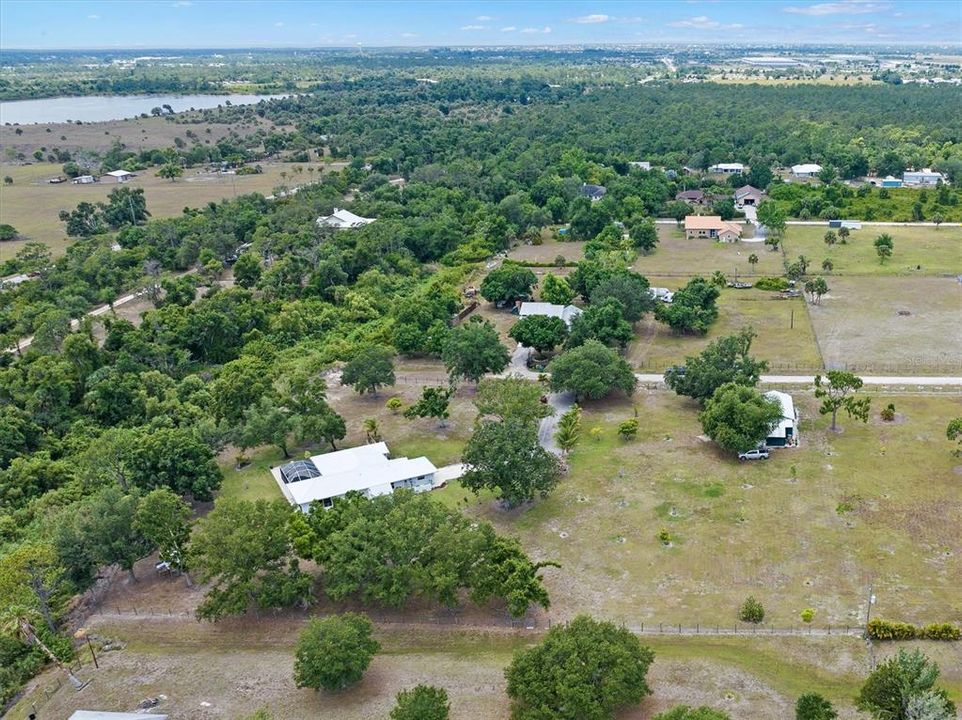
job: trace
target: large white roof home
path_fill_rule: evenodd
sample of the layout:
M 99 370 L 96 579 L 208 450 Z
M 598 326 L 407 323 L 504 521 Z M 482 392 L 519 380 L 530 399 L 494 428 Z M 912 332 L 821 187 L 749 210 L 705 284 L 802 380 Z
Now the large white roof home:
M 118 183 L 122 183 L 125 182 L 135 175 L 130 172 L 122 169 L 118 169 L 105 173 L 105 175 L 115 178 Z
M 822 168 L 819 164 L 811 163 L 807 163 L 803 164 L 798 164 L 791 167 L 792 174 L 797 177 L 812 177 L 821 172 Z
M 319 227 L 332 227 L 338 229 L 348 229 L 360 227 L 371 223 L 375 221 L 374 219 L 361 217 L 347 210 L 335 208 L 332 215 L 317 218 L 316 222 Z
M 903 173 L 903 185 L 936 185 L 940 182 L 945 182 L 946 178 L 942 173 L 933 171 L 929 169 L 925 169 L 917 171 L 907 171 Z
M 351 491 L 360 492 L 370 497 L 388 494 L 401 487 L 420 493 L 434 488 L 436 468 L 426 457 L 410 458 L 390 458 L 390 452 L 384 441 L 314 456 L 305 460 L 297 460 L 271 469 L 271 473 L 288 502 L 307 513 L 312 502 L 319 502 L 325 507 L 330 507 L 335 499 Z
M 519 308 L 519 317 L 523 318 L 531 316 L 542 316 L 557 317 L 562 319 L 569 326 L 577 316 L 581 314 L 581 309 L 572 305 L 562 305 L 540 302 L 522 302 Z
M 743 173 L 744 171 L 744 165 L 740 163 L 719 163 L 709 167 L 707 172 L 714 173 L 730 174 Z
M 796 427 L 798 419 L 792 396 L 780 391 L 772 390 L 763 394 L 765 398 L 778 401 L 782 410 L 782 416 L 779 422 L 770 431 L 765 443 L 768 447 L 781 447 L 798 444 L 798 436 Z

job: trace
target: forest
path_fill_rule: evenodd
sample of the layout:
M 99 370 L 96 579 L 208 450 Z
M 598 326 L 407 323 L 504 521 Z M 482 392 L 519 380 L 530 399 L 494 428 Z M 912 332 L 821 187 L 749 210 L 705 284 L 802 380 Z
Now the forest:
M 372 73 L 355 82 L 327 81 L 308 94 L 246 107 L 227 107 L 176 118 L 171 122 L 231 122 L 256 115 L 285 128 L 222 148 L 242 161 L 321 150 L 350 164 L 272 202 L 256 194 L 190 209 L 174 219 L 149 219 L 136 192 L 124 187 L 100 208 L 86 203 L 63 215 L 66 232 L 78 239 L 56 260 L 43 245 L 30 244 L 0 266 L 0 274 L 29 273 L 30 280 L 0 293 L 0 387 L 0 605 L 40 605 L 49 621 L 39 632 L 67 656 L 71 645 L 57 634 L 70 597 L 88 587 L 104 565 L 125 567 L 158 544 L 151 528 L 133 522 L 140 502 L 164 503 L 163 489 L 194 504 L 215 499 L 222 474 L 214 458 L 231 443 L 248 448 L 276 442 L 279 426 L 305 444 L 332 445 L 345 435 L 343 420 L 326 399 L 323 372 L 376 346 L 411 357 L 443 357 L 453 334 L 464 280 L 491 256 L 516 242 L 534 240 L 546 226 L 568 224 L 573 239 L 590 241 L 587 256 L 572 277 L 572 289 L 598 306 L 578 332 L 591 353 L 601 344 L 623 345 L 620 303 L 593 293 L 601 282 L 648 283 L 627 269 L 635 251 L 658 251 L 649 240 L 650 218 L 672 213 L 675 191 L 703 183 L 683 171 L 731 160 L 759 169 L 812 161 L 833 167 L 841 179 L 924 166 L 944 169 L 956 182 L 962 172 L 962 120 L 959 89 L 909 86 L 775 87 L 659 84 L 633 87 L 551 86 L 533 74 L 506 79 L 468 72 L 433 84 Z M 341 596 L 398 605 L 417 594 L 451 602 L 459 592 L 511 602 L 513 611 L 548 602 L 538 570 L 515 541 L 498 537 L 490 527 L 460 529 L 490 565 L 468 570 L 466 557 L 451 557 L 459 576 L 407 578 L 403 592 L 366 587 L 323 541 L 333 533 L 356 533 L 371 511 L 359 506 L 332 519 L 310 518 L 262 558 L 263 575 L 213 592 L 204 608 L 208 619 L 245 611 L 251 596 L 264 608 L 306 603 L 309 593 L 296 559 L 327 558 Z M 209 579 L 231 575 L 212 559 L 239 516 L 284 529 L 288 514 L 266 505 L 218 506 L 192 551 Z M 837 181 L 820 190 L 788 188 L 771 179 L 770 195 L 796 215 L 820 216 L 816 193 L 861 201 L 874 194 L 879 220 L 891 211 L 877 190 L 860 196 Z M 46 660 L 37 648 L 4 638 L 0 643 L 0 699 L 6 700 Z M 142 288 L 154 304 L 139 324 L 104 316 L 102 342 L 85 311 Z M 378 222 L 350 232 L 335 232 L 314 223 L 338 205 Z M 442 525 L 439 509 L 400 499 L 389 510 L 412 524 Z M 100 170 L 155 161 L 117 147 Z M 949 187 L 929 192 L 925 202 L 956 212 L 959 191 Z M 584 182 L 606 186 L 605 198 L 594 204 L 580 192 Z M 215 281 L 232 265 L 236 286 L 221 289 Z M 628 226 L 634 245 L 625 248 L 616 221 Z M 167 163 L 192 151 L 187 146 L 155 160 Z M 638 159 L 663 167 L 649 172 L 629 166 Z M 704 280 L 686 291 L 711 295 Z

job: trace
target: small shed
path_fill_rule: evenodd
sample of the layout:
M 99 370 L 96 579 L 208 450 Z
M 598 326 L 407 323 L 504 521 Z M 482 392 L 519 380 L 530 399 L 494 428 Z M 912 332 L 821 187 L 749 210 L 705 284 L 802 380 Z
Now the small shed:
M 127 182 L 130 178 L 134 177 L 134 174 L 126 170 L 118 169 L 105 173 L 106 175 L 111 177 L 115 179 L 117 183 L 122 183 Z
M 769 434 L 766 438 L 765 445 L 771 447 L 779 447 L 794 446 L 798 444 L 797 426 L 798 418 L 792 396 L 783 392 L 774 390 L 765 393 L 764 397 L 770 400 L 776 400 L 780 405 L 782 412 L 781 417 L 777 424 L 769 430 Z
M 75 177 L 72 181 L 73 184 L 90 184 L 95 182 L 97 180 L 91 175 L 82 175 Z

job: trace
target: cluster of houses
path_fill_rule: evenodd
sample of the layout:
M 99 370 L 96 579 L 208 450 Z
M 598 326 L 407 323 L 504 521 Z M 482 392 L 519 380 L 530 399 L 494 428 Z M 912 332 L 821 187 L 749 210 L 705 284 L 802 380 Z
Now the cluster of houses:
M 124 183 L 135 177 L 135 174 L 125 170 L 116 170 L 105 173 L 103 176 L 112 178 L 116 183 Z M 72 184 L 92 184 L 100 181 L 100 177 L 87 174 L 74 177 L 71 181 Z M 62 177 L 58 176 L 47 181 L 51 184 L 58 184 L 64 181 Z

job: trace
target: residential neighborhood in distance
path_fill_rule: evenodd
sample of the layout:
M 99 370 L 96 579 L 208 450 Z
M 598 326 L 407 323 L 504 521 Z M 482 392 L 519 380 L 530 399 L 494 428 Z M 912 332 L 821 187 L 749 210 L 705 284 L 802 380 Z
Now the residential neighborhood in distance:
M 0 12 L 0 716 L 18 720 L 958 720 L 962 693 L 962 0 L 780 0 L 537 2 L 130 2 L 3 0 Z

